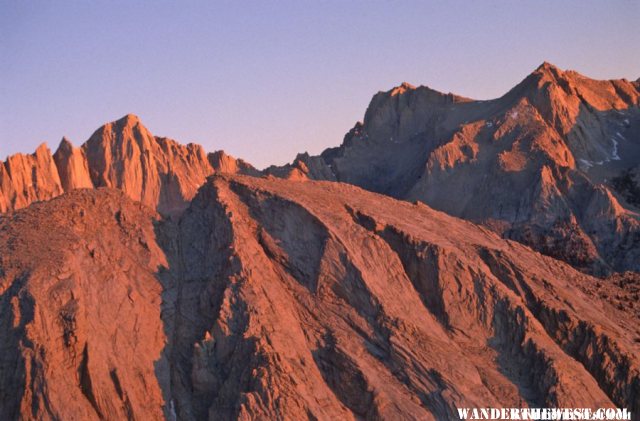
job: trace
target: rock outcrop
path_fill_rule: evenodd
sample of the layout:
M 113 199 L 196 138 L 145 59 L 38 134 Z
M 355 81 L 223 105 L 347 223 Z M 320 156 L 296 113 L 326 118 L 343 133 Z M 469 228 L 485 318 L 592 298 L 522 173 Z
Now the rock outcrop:
M 171 139 L 154 137 L 141 123 L 138 118 L 132 115 L 127 115 L 122 119 L 99 128 L 83 146 L 89 165 L 91 177 L 96 187 L 109 187 L 121 189 L 132 199 L 157 208 L 161 212 L 170 214 L 182 211 L 200 185 L 213 171 L 202 147 L 194 144 L 181 145 Z
M 640 414 L 640 331 L 637 316 L 598 296 L 600 281 L 514 241 L 504 240 L 488 229 L 438 212 L 420 203 L 412 204 L 341 183 L 225 175 L 209 178 L 180 217 L 160 220 L 155 212 L 112 189 L 80 190 L 0 217 L 0 417 L 38 419 L 271 419 L 455 419 L 457 407 L 623 407 Z
M 208 154 L 208 159 L 212 167 L 216 173 L 229 174 L 241 174 L 257 176 L 261 175 L 261 172 L 255 169 L 252 165 L 241 159 L 237 159 L 221 150 Z
M 35 201 L 48 200 L 63 193 L 61 182 L 51 152 L 45 144 L 41 144 L 32 155 L 18 154 L 8 157 L 6 161 L 0 164 L 0 212 L 24 207 Z
M 63 138 L 58 148 L 53 156 L 63 189 L 66 192 L 80 188 L 95 188 L 91 178 L 87 158 L 84 149 L 74 147 L 67 138 Z
M 640 157 L 640 91 L 637 85 L 626 80 L 599 81 L 544 63 L 502 98 L 486 101 L 477 101 L 406 84 L 374 96 L 366 112 L 363 123 L 359 123 L 346 135 L 342 145 L 325 151 L 319 156 L 298 155 L 293 164 L 267 170 L 276 176 L 341 181 L 406 200 L 418 200 L 447 213 L 487 225 L 507 238 L 516 239 L 554 257 L 560 258 L 582 269 L 601 274 L 611 271 L 640 270 L 640 229 L 638 204 L 627 194 L 618 194 L 611 181 L 636 165 Z

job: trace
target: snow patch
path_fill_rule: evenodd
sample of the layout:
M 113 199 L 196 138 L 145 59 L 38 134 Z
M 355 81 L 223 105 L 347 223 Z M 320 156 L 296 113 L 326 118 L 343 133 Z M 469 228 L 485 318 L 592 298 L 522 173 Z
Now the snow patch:
M 489 121 L 486 122 L 486 127 L 490 128 L 493 127 L 493 122 Z
M 171 399 L 169 405 L 169 419 L 172 421 L 173 421 L 177 420 L 177 416 L 173 399 Z
M 612 140 L 611 138 L 613 144 L 612 153 L 611 159 L 614 160 L 621 160 L 621 159 L 618 153 L 618 141 L 612 138 Z
M 516 119 L 517 118 L 519 113 L 517 112 L 519 111 L 514 111 L 512 112 L 511 112 L 510 116 L 512 119 Z
M 579 160 L 587 169 L 593 167 L 593 163 L 590 161 L 583 159 L 579 159 Z

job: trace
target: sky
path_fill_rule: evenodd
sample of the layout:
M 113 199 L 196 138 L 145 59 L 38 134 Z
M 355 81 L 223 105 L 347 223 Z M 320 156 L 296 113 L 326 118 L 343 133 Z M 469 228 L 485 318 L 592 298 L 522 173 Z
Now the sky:
M 209 151 L 222 149 L 259 167 L 289 162 L 300 152 L 318 153 L 327 147 L 339 145 L 345 133 L 362 117 L 373 94 L 407 82 L 478 99 L 499 97 L 546 60 L 564 69 L 573 69 L 596 79 L 640 78 L 640 0 L 436 1 L 283 1 L 30 1 L 0 0 L 0 159 L 17 152 L 31 152 L 43 141 L 54 151 L 63 135 L 79 146 L 101 125 L 133 112 L 153 134 L 201 144 Z

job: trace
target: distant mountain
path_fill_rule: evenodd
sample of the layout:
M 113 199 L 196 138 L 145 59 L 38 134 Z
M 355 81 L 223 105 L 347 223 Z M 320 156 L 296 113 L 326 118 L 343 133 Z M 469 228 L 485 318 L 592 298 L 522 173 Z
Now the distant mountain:
M 41 145 L 33 155 L 19 154 L 9 157 L 5 163 L 0 165 L 0 212 L 22 208 L 35 201 L 47 200 L 76 188 L 110 187 L 121 189 L 129 196 L 165 214 L 176 214 L 182 211 L 208 176 L 217 171 L 227 171 L 251 174 L 258 172 L 248 164 L 220 152 L 206 154 L 201 146 L 193 144 L 182 145 L 171 139 L 153 136 L 142 124 L 136 116 L 130 114 L 117 121 L 103 125 L 80 148 L 76 148 L 64 137 L 53 157 L 45 144 Z
M 0 217 L 0 418 L 51 420 L 237 419 L 456 420 L 457 407 L 625 407 L 635 415 L 640 412 L 640 336 L 637 299 L 613 282 L 608 285 L 518 243 L 503 239 L 488 229 L 417 204 L 400 201 L 346 184 L 228 175 L 209 178 L 180 217 L 166 219 L 115 189 L 78 190 Z M 110 165 L 102 165 L 91 177 L 112 183 Z M 112 125 L 93 139 L 111 138 Z M 620 278 L 620 285 L 638 286 L 637 280 Z M 132 176 L 126 188 L 140 188 Z
M 596 81 L 572 71 L 563 71 L 548 63 L 544 63 L 504 96 L 495 100 L 477 101 L 407 84 L 374 95 L 362 123 L 356 124 L 339 147 L 328 149 L 319 156 L 299 155 L 292 165 L 268 168 L 269 173 L 286 178 L 330 180 L 351 183 L 372 191 L 411 201 L 418 200 L 447 213 L 487 225 L 505 237 L 518 240 L 540 251 L 595 273 L 604 273 L 610 270 L 640 270 L 640 226 L 637 176 L 615 182 L 628 171 L 638 174 L 640 159 L 640 84 L 626 80 Z

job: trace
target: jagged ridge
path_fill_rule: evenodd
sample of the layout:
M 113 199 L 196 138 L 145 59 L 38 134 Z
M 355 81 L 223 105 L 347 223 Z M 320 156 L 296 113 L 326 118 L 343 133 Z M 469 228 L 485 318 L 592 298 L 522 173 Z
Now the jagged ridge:
M 206 154 L 200 145 L 192 144 L 182 145 L 171 139 L 153 136 L 142 124 L 137 116 L 129 114 L 119 120 L 102 126 L 80 148 L 76 148 L 64 137 L 53 157 L 45 144 L 41 145 L 33 155 L 19 154 L 9 157 L 5 163 L 0 163 L 0 212 L 22 208 L 35 201 L 47 200 L 77 188 L 109 187 L 121 189 L 129 196 L 165 214 L 176 215 L 184 209 L 206 177 L 216 172 L 238 172 L 250 174 L 257 172 L 250 165 L 227 155 L 222 151 Z

